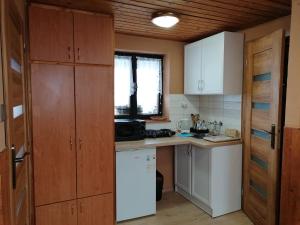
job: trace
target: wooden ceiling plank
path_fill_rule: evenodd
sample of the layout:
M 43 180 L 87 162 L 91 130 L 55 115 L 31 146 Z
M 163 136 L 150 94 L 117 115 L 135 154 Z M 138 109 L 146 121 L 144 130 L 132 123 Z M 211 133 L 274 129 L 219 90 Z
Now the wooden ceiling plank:
M 230 18 L 233 16 L 239 20 L 247 21 L 251 20 L 255 17 L 257 19 L 262 19 L 266 18 L 266 17 L 270 19 L 274 18 L 274 14 L 263 15 L 261 14 L 245 12 L 232 6 L 228 4 L 219 4 L 214 1 L 203 0 L 201 1 L 196 1 L 188 0 L 190 1 L 182 0 L 178 0 L 174 3 L 171 4 L 175 4 L 183 6 L 188 7 L 192 9 L 204 10 L 207 12 L 211 12 L 211 14 L 214 14 L 218 16 L 222 15 L 227 17 Z M 163 2 L 170 2 L 170 0 L 160 0 Z
M 127 19 L 129 23 L 131 20 L 135 20 L 133 21 L 136 22 L 139 20 L 146 24 L 150 24 L 154 26 L 156 25 L 152 24 L 151 20 L 152 19 L 147 16 L 141 14 L 131 13 L 116 11 L 118 14 L 115 18 L 115 20 L 118 20 L 119 18 L 123 19 Z M 216 28 L 220 29 L 221 28 L 226 28 L 224 27 L 226 26 L 218 25 L 213 25 L 206 23 L 195 22 L 191 20 L 187 19 L 182 19 L 182 21 L 178 24 L 176 26 L 188 27 L 192 29 L 199 28 L 208 28 L 206 27 L 212 28 Z M 233 29 L 233 27 L 226 27 L 228 29 Z
M 118 20 L 116 24 L 119 25 L 123 25 L 123 26 L 127 24 L 129 26 L 133 28 L 138 28 L 142 29 L 143 28 L 155 31 L 161 33 L 166 34 L 179 33 L 179 32 L 182 34 L 189 35 L 201 32 L 206 32 L 212 29 L 190 29 L 186 28 L 186 29 L 178 27 L 175 27 L 169 30 L 170 29 L 162 29 L 157 27 L 157 28 L 151 25 L 142 24 L 132 23 L 122 20 Z M 217 30 L 219 29 L 214 29 Z
M 264 10 L 275 13 L 276 14 L 286 14 L 290 13 L 291 7 L 287 6 L 283 6 L 279 8 L 274 6 L 276 5 L 275 1 L 274 4 L 269 4 L 271 3 L 263 4 L 268 1 L 266 0 L 244 0 L 242 1 L 238 0 L 216 0 L 217 2 L 221 2 L 226 4 L 235 5 L 241 7 L 245 7 L 253 9 Z M 289 1 L 291 0 L 286 0 Z
M 241 20 L 236 20 L 235 18 L 229 17 L 224 17 L 224 15 L 209 15 L 205 10 L 201 10 L 184 6 L 172 5 L 172 8 L 168 3 L 158 0 L 152 0 L 150 5 L 149 0 L 135 0 L 134 4 L 132 0 L 112 0 L 112 2 L 118 2 L 130 4 L 137 5 L 144 7 L 155 9 L 158 11 L 170 11 L 177 12 L 181 15 L 192 15 L 196 17 L 200 17 L 200 18 L 223 22 L 226 23 L 230 22 L 231 23 L 238 25 L 242 24 L 244 22 Z
M 228 25 L 228 23 L 215 23 L 215 21 L 208 20 L 204 20 L 200 18 L 188 15 L 181 15 L 180 17 L 182 21 L 187 20 L 189 20 L 189 22 L 197 24 L 198 23 L 204 24 L 212 26 Z M 121 12 L 126 12 L 144 15 L 147 15 L 151 20 L 152 14 L 150 11 L 139 10 L 143 8 L 140 7 L 133 9 L 131 7 L 125 8 L 125 7 L 121 9 L 118 7 L 113 6 L 113 9 L 115 13 L 115 17 L 118 17 L 118 13 Z M 145 12 L 145 14 L 144 14 L 141 12 Z M 151 11 L 155 12 L 154 10 Z
M 243 12 L 248 14 L 251 16 L 266 16 L 272 18 L 275 16 L 273 13 L 267 10 L 259 9 L 256 8 L 256 9 L 246 7 L 241 4 L 239 6 L 231 4 L 226 4 L 223 2 L 207 0 L 191 0 L 188 2 L 193 2 L 200 5 L 201 4 L 205 4 L 209 5 L 213 7 L 218 7 L 222 9 L 224 8 L 225 9 L 232 10 L 235 12 Z M 180 0 L 183 1 L 187 1 L 185 0 Z
M 181 41 L 187 41 L 199 39 L 215 33 L 221 32 L 225 30 L 230 31 L 234 31 L 254 26 L 291 13 L 291 0 L 75 0 L 30 0 L 28 1 L 61 6 L 71 8 L 96 12 L 114 14 L 115 20 L 115 29 L 117 32 L 154 38 L 158 38 Z M 173 28 L 168 30 L 156 27 L 151 22 L 152 14 L 157 11 L 168 11 L 177 12 L 180 16 L 180 23 Z

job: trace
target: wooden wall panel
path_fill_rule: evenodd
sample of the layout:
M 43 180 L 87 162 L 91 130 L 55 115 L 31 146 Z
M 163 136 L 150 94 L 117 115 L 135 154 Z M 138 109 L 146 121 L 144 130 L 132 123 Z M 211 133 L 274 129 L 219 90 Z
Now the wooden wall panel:
M 300 178 L 299 174 L 300 168 L 300 128 L 285 128 L 284 140 L 283 161 L 282 173 L 281 198 L 281 202 L 280 225 L 299 225 L 300 223 Z

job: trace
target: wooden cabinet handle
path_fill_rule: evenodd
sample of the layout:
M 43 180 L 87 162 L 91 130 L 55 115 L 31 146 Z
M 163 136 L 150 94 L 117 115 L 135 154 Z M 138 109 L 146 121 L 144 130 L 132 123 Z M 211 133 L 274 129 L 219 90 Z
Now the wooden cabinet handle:
M 70 137 L 70 149 L 72 152 L 73 148 L 73 140 L 71 135 Z
M 72 203 L 71 208 L 71 215 L 74 215 L 74 205 Z
M 82 204 L 83 203 L 79 203 L 79 212 L 82 213 L 83 213 Z
M 69 45 L 67 49 L 68 49 L 68 58 L 70 61 L 71 57 L 71 47 Z
M 80 60 L 80 48 L 77 48 L 77 59 Z
M 79 139 L 79 150 L 83 149 L 82 148 L 82 145 L 83 143 L 81 139 Z

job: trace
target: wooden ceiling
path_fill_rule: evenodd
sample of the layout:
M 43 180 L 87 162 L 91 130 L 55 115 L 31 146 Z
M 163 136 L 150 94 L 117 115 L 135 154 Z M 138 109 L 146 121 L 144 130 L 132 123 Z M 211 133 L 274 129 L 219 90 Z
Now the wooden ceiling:
M 272 20 L 287 15 L 291 14 L 291 0 L 31 0 L 34 2 L 44 3 L 54 5 L 64 6 L 77 9 L 81 9 L 99 12 L 114 14 L 115 20 L 115 28 L 117 32 L 121 33 L 137 35 L 158 38 L 181 41 L 189 41 L 204 37 L 224 30 L 231 31 L 235 31 L 246 28 Z M 154 26 L 151 22 L 152 14 L 158 11 L 167 11 L 174 12 L 180 15 L 180 21 L 175 27 L 168 29 L 161 28 Z

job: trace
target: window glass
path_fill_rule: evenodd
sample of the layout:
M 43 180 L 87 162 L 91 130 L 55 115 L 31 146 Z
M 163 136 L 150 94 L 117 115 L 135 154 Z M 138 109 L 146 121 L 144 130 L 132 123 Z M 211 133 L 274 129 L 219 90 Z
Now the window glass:
M 129 115 L 130 111 L 130 97 L 133 93 L 132 86 L 133 86 L 132 67 L 132 61 L 130 56 L 115 56 L 115 65 L 114 72 L 115 76 L 114 83 L 115 91 L 114 89 L 115 111 L 115 115 Z
M 162 60 L 160 59 L 153 58 L 137 57 L 137 113 L 141 115 L 151 115 L 158 114 L 160 110 L 159 103 L 162 91 L 162 73 L 161 69 L 162 67 Z
M 115 116 L 118 118 L 137 118 L 146 119 L 152 116 L 158 116 L 162 115 L 162 106 L 163 86 L 162 82 L 163 78 L 163 56 L 133 53 L 117 52 L 115 56 Z

